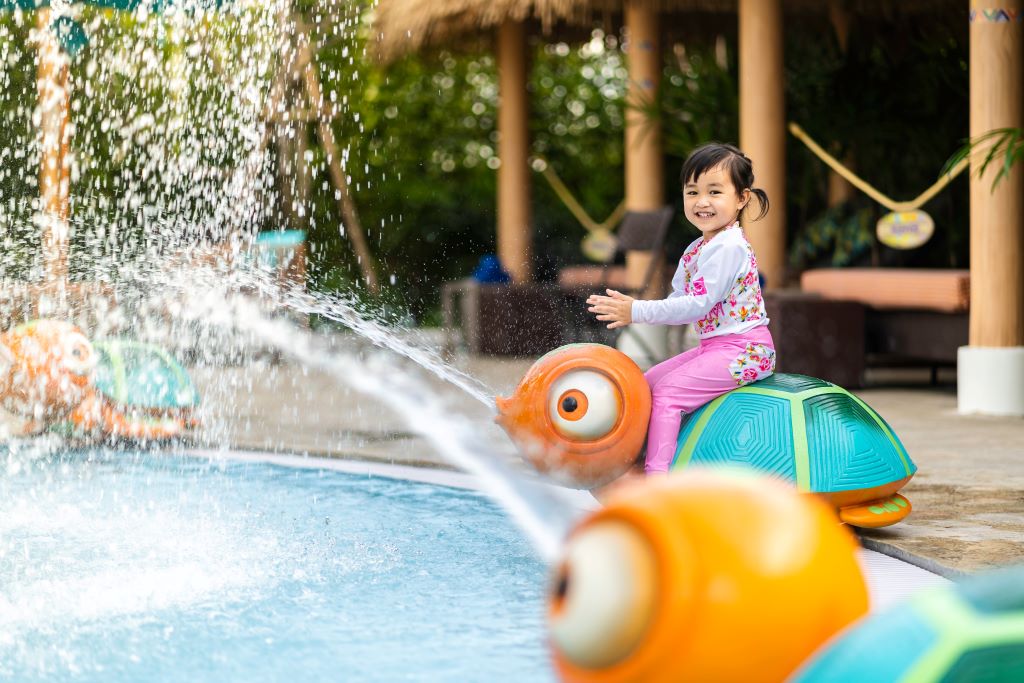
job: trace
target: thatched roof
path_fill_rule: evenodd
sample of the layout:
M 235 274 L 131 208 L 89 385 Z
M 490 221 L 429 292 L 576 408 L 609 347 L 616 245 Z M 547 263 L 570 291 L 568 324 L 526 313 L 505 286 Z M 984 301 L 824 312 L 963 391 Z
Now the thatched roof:
M 506 21 L 528 21 L 547 33 L 557 26 L 591 26 L 597 18 L 621 14 L 623 0 L 378 0 L 374 23 L 380 58 L 385 61 L 432 46 L 438 46 L 457 39 L 462 42 L 484 34 Z M 890 17 L 948 10 L 961 5 L 963 0 L 839 0 L 852 13 Z M 735 14 L 739 0 L 632 0 L 662 12 L 675 14 L 686 13 L 688 21 L 691 14 Z M 826 0 L 782 0 L 786 12 L 809 12 L 826 14 L 830 5 Z
M 587 26 L 603 14 L 621 12 L 622 0 L 378 0 L 374 25 L 382 60 L 388 61 L 407 53 L 415 52 L 425 47 L 441 45 L 448 40 L 486 32 L 509 20 L 537 22 L 545 32 L 560 24 Z M 638 0 L 661 11 L 691 10 L 696 11 L 735 12 L 736 0 Z

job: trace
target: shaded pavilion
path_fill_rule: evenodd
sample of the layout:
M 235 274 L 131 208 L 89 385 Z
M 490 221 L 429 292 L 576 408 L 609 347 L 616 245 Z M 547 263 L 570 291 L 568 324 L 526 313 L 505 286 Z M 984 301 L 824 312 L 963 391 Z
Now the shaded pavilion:
M 492 32 L 499 71 L 500 104 L 499 121 L 498 254 L 516 281 L 531 280 L 531 230 L 526 88 L 528 32 L 563 25 L 583 25 L 599 11 L 616 15 L 625 27 L 630 101 L 649 100 L 660 86 L 661 36 L 667 15 L 684 21 L 695 12 L 734 13 L 738 20 L 740 145 L 754 161 L 759 184 L 773 197 L 786 197 L 783 11 L 827 13 L 841 41 L 850 15 L 859 12 L 879 17 L 958 10 L 969 24 L 970 134 L 972 139 L 997 128 L 1024 127 L 1024 107 L 1020 86 L 1024 72 L 1024 0 L 1008 0 L 995 7 L 973 0 L 930 2 L 922 0 L 832 0 L 826 3 L 802 0 L 477 0 L 379 0 L 376 29 L 384 58 Z M 981 156 L 972 160 L 970 187 L 970 239 L 971 259 L 970 342 L 959 353 L 961 410 L 1024 415 L 1024 171 L 1019 163 L 993 190 L 997 164 L 980 174 Z M 653 210 L 665 203 L 661 143 L 657 130 L 647 131 L 641 114 L 631 110 L 626 121 L 625 208 L 640 211 Z M 781 200 L 749 235 L 770 288 L 784 285 L 786 215 Z M 630 254 L 626 264 L 634 283 L 646 267 L 648 255 Z
M 733 3 L 721 0 L 634 0 L 624 3 L 614 0 L 457 0 L 444 3 L 420 0 L 380 0 L 375 25 L 382 57 L 387 61 L 416 50 L 443 45 L 456 40 L 463 42 L 491 32 L 499 72 L 498 155 L 502 163 L 498 171 L 497 215 L 497 245 L 499 257 L 517 283 L 532 280 L 532 228 L 529 156 L 527 77 L 528 72 L 527 41 L 528 34 L 591 28 L 596 17 L 607 17 L 625 26 L 624 50 L 629 70 L 627 101 L 637 103 L 652 102 L 659 88 L 662 60 L 660 14 L 665 11 L 691 10 L 705 15 L 731 13 Z M 625 208 L 630 211 L 654 211 L 665 205 L 662 138 L 657 127 L 649 125 L 641 111 L 631 108 L 626 112 L 625 177 Z M 628 274 L 634 285 L 640 285 L 652 255 L 636 251 L 627 256 Z M 779 141 L 785 141 L 780 110 Z M 585 40 L 590 32 L 576 34 Z M 781 78 L 781 50 L 778 74 Z

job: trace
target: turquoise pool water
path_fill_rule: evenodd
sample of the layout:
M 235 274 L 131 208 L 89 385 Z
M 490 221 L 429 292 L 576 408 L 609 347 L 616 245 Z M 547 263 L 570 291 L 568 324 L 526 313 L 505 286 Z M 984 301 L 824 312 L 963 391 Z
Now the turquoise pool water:
M 0 678 L 22 681 L 549 681 L 553 679 L 544 642 L 542 605 L 547 571 L 501 511 L 481 494 L 438 486 L 336 472 L 170 455 L 96 451 L 43 456 L 8 452 L 0 457 Z

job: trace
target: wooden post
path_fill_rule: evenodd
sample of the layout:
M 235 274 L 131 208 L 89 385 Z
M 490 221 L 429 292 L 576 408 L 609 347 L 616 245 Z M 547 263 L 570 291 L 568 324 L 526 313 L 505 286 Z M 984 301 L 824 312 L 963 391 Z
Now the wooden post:
M 37 27 L 39 32 L 37 78 L 41 138 L 39 188 L 42 206 L 41 213 L 43 231 L 44 269 L 47 280 L 53 282 L 66 281 L 68 271 L 69 207 L 69 129 L 68 124 L 70 113 L 69 58 L 61 49 L 56 37 L 49 28 L 50 9 L 37 9 Z
M 651 118 L 658 99 L 662 66 L 658 12 L 650 3 L 633 0 L 626 0 L 624 5 L 625 37 L 623 46 L 629 74 L 625 118 L 625 204 L 628 211 L 650 211 L 660 209 L 665 203 L 663 148 L 659 117 Z M 617 348 L 645 369 L 669 356 L 666 326 L 634 324 L 623 330 L 617 341 Z M 662 257 L 647 251 L 629 251 L 626 255 L 627 282 L 632 289 L 641 288 L 652 259 Z M 659 270 L 639 298 L 659 298 L 665 295 Z
M 981 148 L 972 159 L 970 182 L 970 304 L 969 347 L 961 347 L 958 359 L 958 401 L 961 412 L 1024 415 L 1024 170 L 1019 163 L 1013 166 L 1010 175 L 993 189 L 993 180 L 1002 166 L 1001 155 L 982 176 L 977 173 L 986 148 Z M 970 135 L 973 139 L 997 128 L 1024 128 L 1024 109 L 1020 86 L 1024 77 L 1024 25 L 1020 20 L 1022 0 L 1007 0 L 994 4 L 970 2 Z
M 785 130 L 782 16 L 780 0 L 739 0 L 739 50 L 740 146 L 753 162 L 755 184 L 767 192 L 772 207 L 768 215 L 755 223 L 746 218 L 743 223 L 758 260 L 760 272 L 765 276 L 768 289 L 784 286 L 786 233 Z
M 508 20 L 497 29 L 497 58 L 500 99 L 498 117 L 500 166 L 498 170 L 497 223 L 497 246 L 499 259 L 516 283 L 532 281 L 532 221 L 529 154 L 526 33 L 524 23 Z
M 662 60 L 657 11 L 648 4 L 627 1 L 625 5 L 625 39 L 624 48 L 627 58 L 629 76 L 625 125 L 625 198 L 627 211 L 650 211 L 660 209 L 665 203 L 663 152 L 660 120 L 649 118 L 647 111 L 656 103 L 660 81 Z M 627 278 L 631 287 L 639 287 L 653 257 L 649 251 L 634 251 L 626 254 Z M 644 299 L 663 296 L 663 288 L 654 284 L 644 294 Z
M 1014 166 L 1009 178 L 1000 182 L 993 192 L 992 183 L 1001 166 L 1001 158 L 991 165 L 984 176 L 977 175 L 982 156 L 978 153 L 972 161 L 970 180 L 970 208 L 971 288 L 970 345 L 1002 347 L 1024 345 L 1024 190 L 1022 169 L 1019 164 Z M 1018 21 L 994 21 L 984 16 L 985 11 L 1000 11 L 979 8 L 970 27 L 970 135 L 972 139 L 998 128 L 1023 126 L 1021 84 L 1024 79 L 1021 56 L 1022 40 L 1022 24 Z M 1020 6 L 1020 2 L 1003 2 L 999 7 Z

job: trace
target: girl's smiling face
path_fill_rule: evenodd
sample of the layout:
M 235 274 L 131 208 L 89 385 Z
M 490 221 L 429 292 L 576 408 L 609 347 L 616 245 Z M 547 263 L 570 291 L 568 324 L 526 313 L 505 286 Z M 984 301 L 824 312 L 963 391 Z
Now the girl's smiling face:
M 740 212 L 749 201 L 750 193 L 749 188 L 738 191 L 734 186 L 729 173 L 725 165 L 720 165 L 707 171 L 697 178 L 692 178 L 684 184 L 683 188 L 685 217 L 702 232 L 706 240 L 710 240 L 714 236 L 737 221 Z

